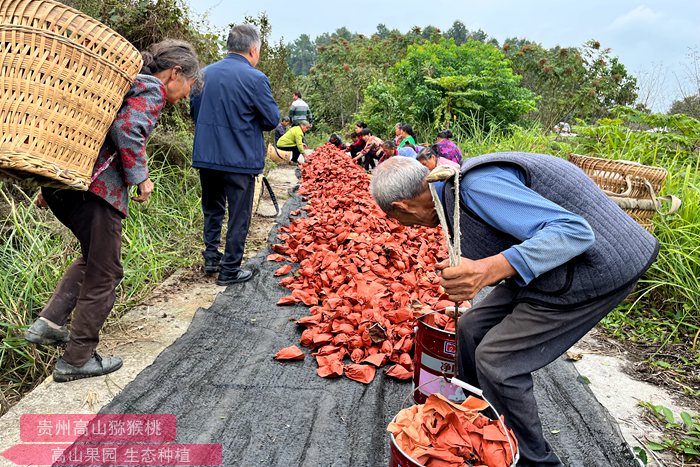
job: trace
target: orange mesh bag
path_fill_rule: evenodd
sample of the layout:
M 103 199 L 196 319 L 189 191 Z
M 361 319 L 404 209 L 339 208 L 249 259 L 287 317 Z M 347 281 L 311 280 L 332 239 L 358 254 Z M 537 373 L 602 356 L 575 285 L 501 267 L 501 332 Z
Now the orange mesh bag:
M 142 65 L 141 53 L 123 37 L 91 17 L 53 0 L 0 0 L 0 163 L 0 174 L 24 181 L 30 184 L 87 190 L 96 158 L 125 95 Z

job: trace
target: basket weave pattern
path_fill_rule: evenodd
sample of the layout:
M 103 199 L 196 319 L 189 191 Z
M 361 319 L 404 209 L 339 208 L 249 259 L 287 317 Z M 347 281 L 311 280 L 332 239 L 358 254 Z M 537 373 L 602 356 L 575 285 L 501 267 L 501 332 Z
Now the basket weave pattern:
M 573 154 L 569 154 L 569 160 L 580 168 L 608 195 L 629 198 L 651 200 L 662 188 L 667 172 L 665 168 L 646 166 L 635 162 L 620 160 L 612 160 Z M 648 231 L 652 232 L 654 228 L 652 220 L 657 211 L 653 209 L 632 209 L 624 208 L 625 212 Z
M 128 41 L 101 23 L 82 13 L 53 0 L 0 0 L 0 172 L 4 175 L 42 185 L 87 190 L 95 161 L 111 124 L 134 78 L 142 66 L 141 54 Z

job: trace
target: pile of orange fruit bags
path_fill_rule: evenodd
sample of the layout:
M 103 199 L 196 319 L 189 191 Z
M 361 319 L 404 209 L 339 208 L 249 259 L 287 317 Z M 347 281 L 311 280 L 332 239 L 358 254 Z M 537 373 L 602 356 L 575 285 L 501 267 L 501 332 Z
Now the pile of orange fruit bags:
M 377 368 L 392 363 L 385 374 L 401 379 L 411 379 L 414 364 L 409 353 L 413 349 L 414 318 L 426 311 L 452 305 L 440 291 L 439 278 L 434 266 L 437 259 L 447 256 L 440 228 L 407 228 L 386 217 L 369 193 L 369 176 L 343 152 L 330 145 L 324 145 L 311 154 L 301 166 L 302 180 L 299 192 L 309 203 L 300 209 L 306 212 L 306 216 L 297 218 L 287 226 L 280 228 L 279 240 L 283 243 L 271 245 L 273 252 L 267 260 L 299 263 L 296 271 L 281 280 L 279 284 L 291 290 L 291 294 L 281 298 L 277 305 L 306 304 L 311 314 L 296 321 L 305 328 L 301 336 L 301 345 L 317 350 L 313 354 L 318 364 L 317 375 L 324 377 L 346 377 L 368 384 L 374 377 Z M 288 264 L 277 269 L 276 275 L 285 275 L 292 272 Z M 299 359 L 299 353 L 290 347 L 291 359 Z M 352 363 L 344 363 L 348 356 Z

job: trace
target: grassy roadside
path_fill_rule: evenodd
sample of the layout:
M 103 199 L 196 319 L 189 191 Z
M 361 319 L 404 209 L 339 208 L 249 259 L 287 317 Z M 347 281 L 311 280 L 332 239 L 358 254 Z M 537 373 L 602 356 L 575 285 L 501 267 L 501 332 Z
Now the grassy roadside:
M 579 125 L 573 131 L 579 135 L 565 138 L 543 132 L 540 128 L 515 128 L 507 133 L 492 131 L 457 135 L 456 139 L 466 157 L 498 151 L 521 151 L 551 154 L 566 158 L 570 152 L 613 159 L 624 159 L 666 168 L 668 173 L 662 194 L 673 194 L 683 200 L 683 206 L 675 215 L 655 217 L 655 235 L 659 240 L 661 247 L 658 259 L 640 281 L 633 295 L 602 321 L 601 326 L 606 333 L 635 348 L 635 354 L 644 361 L 645 371 L 639 376 L 657 384 L 663 384 L 695 398 L 700 394 L 700 122 L 685 116 L 644 115 L 628 111 L 613 119 L 603 119 L 593 126 Z M 660 126 L 664 131 L 646 131 Z
M 62 273 L 78 254 L 78 244 L 69 232 L 47 211 L 35 209 L 29 196 L 0 182 L 0 205 L 5 216 L 0 216 L 0 230 L 4 239 L 0 246 L 0 388 L 0 416 L 28 390 L 46 376 L 59 352 L 50 348 L 38 348 L 26 344 L 22 338 L 24 328 L 34 320 L 49 297 Z M 156 148 L 150 152 L 151 157 L 150 172 L 156 188 L 148 203 L 142 206 L 132 206 L 129 218 L 123 224 L 122 260 L 125 272 L 124 279 L 117 292 L 117 301 L 112 318 L 117 317 L 128 308 L 138 303 L 172 272 L 178 268 L 191 266 L 199 261 L 201 226 L 200 189 L 197 174 L 190 168 L 170 164 L 166 150 Z

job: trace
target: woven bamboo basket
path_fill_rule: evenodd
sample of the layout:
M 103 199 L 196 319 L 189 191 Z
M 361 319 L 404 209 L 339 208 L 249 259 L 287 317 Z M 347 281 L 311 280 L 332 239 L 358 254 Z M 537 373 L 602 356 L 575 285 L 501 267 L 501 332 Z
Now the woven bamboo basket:
M 143 64 L 139 51 L 125 39 L 93 18 L 53 0 L 0 0 L 0 44 L 2 48 L 0 82 L 0 174 L 24 181 L 30 184 L 87 190 L 96 158 L 125 95 Z
M 648 231 L 653 232 L 654 226 L 652 220 L 659 209 L 659 205 L 656 194 L 660 192 L 667 174 L 665 168 L 646 166 L 632 161 L 618 160 L 612 160 L 574 154 L 569 154 L 569 160 L 580 168 L 614 201 L 623 208 L 625 212 Z
M 267 153 L 267 157 L 272 161 L 278 164 L 289 164 L 291 159 L 291 155 L 292 155 L 291 151 L 280 150 L 273 145 L 268 143 Z

